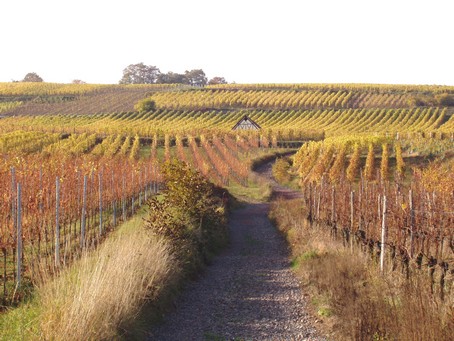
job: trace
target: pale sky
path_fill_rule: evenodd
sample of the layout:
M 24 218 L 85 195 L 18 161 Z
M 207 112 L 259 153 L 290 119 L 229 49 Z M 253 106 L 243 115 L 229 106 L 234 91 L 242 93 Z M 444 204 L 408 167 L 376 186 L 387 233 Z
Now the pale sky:
M 46 81 L 68 83 L 77 78 L 90 83 L 118 83 L 126 66 L 140 62 L 156 66 L 163 72 L 180 72 L 202 68 L 208 77 L 223 76 L 228 82 L 247 83 L 380 83 L 454 85 L 454 0 L 448 0 L 271 0 L 256 1 L 246 0 L 217 1 L 213 0 L 131 0 L 125 1 L 85 0 L 2 0 L 0 7 L 0 83 L 23 79 L 26 73 L 35 72 Z

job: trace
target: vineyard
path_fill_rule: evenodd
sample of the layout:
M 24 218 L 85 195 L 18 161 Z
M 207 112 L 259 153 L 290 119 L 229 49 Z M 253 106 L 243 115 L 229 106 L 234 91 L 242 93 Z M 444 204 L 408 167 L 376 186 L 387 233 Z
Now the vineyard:
M 412 133 L 422 136 L 430 134 L 453 139 L 454 118 L 447 108 L 417 108 L 415 109 L 360 109 L 303 111 L 297 110 L 274 111 L 258 110 L 241 110 L 229 112 L 211 111 L 186 111 L 161 109 L 154 112 L 141 114 L 136 112 L 90 115 L 51 115 L 8 117 L 2 119 L 3 124 L 0 129 L 4 131 L 25 130 L 50 132 L 93 133 L 100 135 L 109 134 L 138 135 L 148 137 L 170 130 L 174 133 L 184 133 L 196 130 L 211 129 L 227 132 L 243 117 L 247 115 L 256 122 L 260 123 L 267 135 L 275 135 L 280 139 L 300 139 L 305 136 L 313 139 L 316 135 L 333 136 L 350 133 Z
M 454 204 L 454 178 L 453 141 L 439 141 L 433 138 L 419 139 L 395 139 L 387 137 L 364 137 L 346 136 L 341 138 L 333 138 L 320 142 L 309 143 L 302 147 L 295 156 L 295 165 L 308 210 L 308 218 L 311 222 L 330 227 L 333 235 L 344 239 L 345 244 L 358 246 L 380 262 L 381 269 L 400 269 L 409 276 L 413 269 L 427 268 L 432 281 L 432 292 L 439 292 L 441 299 L 451 289 L 454 264 Z M 422 155 L 444 155 L 444 159 L 421 165 Z
M 399 264 L 407 272 L 412 263 L 419 267 L 428 264 L 438 275 L 438 287 L 444 292 L 448 275 L 454 265 L 453 176 L 454 120 L 452 107 L 441 105 L 439 99 L 454 94 L 454 87 L 318 84 L 278 84 L 248 85 L 228 84 L 201 88 L 173 85 L 108 85 L 33 83 L 0 83 L 0 181 L 2 188 L 0 227 L 0 247 L 2 251 L 0 299 L 5 306 L 21 299 L 20 287 L 33 281 L 43 271 L 53 273 L 79 256 L 83 249 L 94 247 L 120 222 L 125 220 L 162 187 L 160 164 L 173 158 L 180 159 L 220 186 L 250 186 L 250 166 L 253 157 L 291 142 L 305 143 L 294 157 L 294 164 L 312 221 L 327 224 L 349 243 L 361 244 L 373 254 L 383 254 L 383 244 L 394 268 Z M 232 127 L 246 115 L 260 124 L 262 131 L 232 132 Z M 143 98 L 152 98 L 157 109 L 149 112 L 135 111 L 134 105 Z M 415 105 L 414 96 L 423 96 L 429 105 Z M 435 157 L 445 157 L 435 162 Z
M 26 130 L 50 132 L 73 133 L 138 135 L 142 137 L 151 137 L 156 134 L 160 135 L 169 130 L 173 133 L 190 133 L 195 130 L 216 129 L 227 133 L 245 114 L 258 123 L 270 138 L 273 134 L 279 139 L 299 140 L 304 134 L 309 139 L 319 136 L 334 136 L 347 133 L 391 133 L 404 132 L 429 133 L 452 137 L 454 122 L 453 111 L 449 104 L 454 92 L 453 87 L 362 85 L 333 84 L 329 85 L 241 85 L 233 84 L 196 88 L 173 85 L 115 85 L 59 84 L 1 83 L 0 88 L 0 114 L 2 118 L 2 131 Z M 134 111 L 134 105 L 143 98 L 151 98 L 156 104 L 156 110 L 149 112 Z
M 257 136 L 224 135 L 174 136 L 167 135 L 163 138 L 144 139 L 137 136 L 109 135 L 103 138 L 93 134 L 47 134 L 42 132 L 16 131 L 0 135 L 0 142 L 3 158 L 0 171 L 2 191 L 1 210 L 0 247 L 2 251 L 2 272 L 0 276 L 2 284 L 1 299 L 3 306 L 21 299 L 21 292 L 18 288 L 37 279 L 43 271 L 52 273 L 65 266 L 80 255 L 83 250 L 98 245 L 115 226 L 127 219 L 153 195 L 158 192 L 161 185 L 160 163 L 173 158 L 178 158 L 190 165 L 219 185 L 226 186 L 233 183 L 248 187 L 249 161 L 242 159 L 258 148 Z

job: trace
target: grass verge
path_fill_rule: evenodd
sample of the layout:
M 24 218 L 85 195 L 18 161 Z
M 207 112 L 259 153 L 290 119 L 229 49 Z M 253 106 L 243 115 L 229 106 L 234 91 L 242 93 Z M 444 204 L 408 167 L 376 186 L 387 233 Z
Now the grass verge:
M 303 202 L 299 200 L 286 201 L 278 200 L 271 205 L 270 217 L 285 236 L 292 250 L 293 260 L 293 268 L 312 297 L 313 312 L 322 323 L 322 329 L 330 338 L 344 340 L 450 340 L 454 334 L 454 313 L 452 296 L 442 301 L 430 292 L 429 278 L 424 273 L 416 272 L 408 279 L 397 271 L 380 274 L 378 265 L 359 249 L 345 248 L 341 241 L 333 239 L 328 229 L 310 225 L 306 222 Z
M 252 200 L 256 202 L 264 202 L 268 201 L 272 194 L 272 188 L 268 181 L 259 176 L 255 173 L 250 173 L 248 181 L 248 186 L 246 187 L 235 183 L 227 187 L 230 194 L 241 202 L 242 201 L 248 202 Z
M 7 340 L 62 340 L 110 339 L 119 337 L 122 333 L 122 329 L 139 311 L 144 301 L 157 298 L 160 292 L 175 270 L 171 253 L 161 238 L 153 237 L 140 228 L 145 211 L 124 224 L 95 251 L 86 253 L 77 261 L 54 279 L 47 281 L 36 289 L 33 299 L 17 308 L 0 315 L 0 340 Z
M 140 230 L 129 233 L 121 234 L 107 241 L 97 250 L 92 253 L 82 256 L 77 266 L 69 269 L 56 279 L 47 283 L 38 289 L 40 302 L 42 307 L 40 316 L 42 334 L 45 339 L 57 339 L 63 334 L 67 340 L 109 339 L 117 336 L 122 325 L 128 322 L 139 310 L 145 299 L 152 299 L 158 295 L 160 289 L 165 283 L 171 272 L 172 257 L 164 242 Z

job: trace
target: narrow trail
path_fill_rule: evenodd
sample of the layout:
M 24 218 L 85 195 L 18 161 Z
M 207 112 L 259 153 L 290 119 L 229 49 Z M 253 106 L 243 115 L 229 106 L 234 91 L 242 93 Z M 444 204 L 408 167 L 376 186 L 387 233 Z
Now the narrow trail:
M 264 178 L 270 183 L 273 188 L 273 197 L 283 197 L 286 199 L 293 199 L 302 198 L 303 196 L 302 192 L 293 190 L 286 187 L 280 185 L 274 178 L 272 174 L 272 163 L 265 163 L 256 169 L 255 172 L 259 174 L 260 176 Z
M 297 280 L 291 271 L 286 243 L 269 221 L 267 216 L 269 208 L 269 203 L 248 203 L 242 208 L 237 210 L 231 215 L 229 223 L 231 243 L 228 249 L 223 252 L 198 280 L 190 283 L 179 299 L 175 310 L 167 315 L 163 323 L 155 327 L 149 334 L 149 340 L 309 340 L 321 340 L 312 326 L 309 315 L 306 311 L 306 300 Z M 285 196 L 293 196 L 295 192 L 283 190 Z M 264 167 L 258 172 L 265 174 L 268 170 Z

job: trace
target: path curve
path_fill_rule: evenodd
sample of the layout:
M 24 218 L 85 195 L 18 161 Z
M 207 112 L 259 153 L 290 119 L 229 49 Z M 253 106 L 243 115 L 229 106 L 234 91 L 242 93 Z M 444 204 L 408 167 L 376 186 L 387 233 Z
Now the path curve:
M 274 178 L 272 174 L 272 165 L 275 161 L 271 161 L 260 166 L 256 168 L 255 172 L 259 174 L 259 175 L 267 180 L 271 185 L 273 189 L 273 198 L 280 197 L 291 200 L 291 199 L 304 198 L 302 191 L 296 191 L 284 186 L 281 186 Z
M 323 340 L 317 334 L 311 323 L 310 317 L 306 310 L 306 299 L 296 278 L 290 268 L 286 243 L 269 221 L 267 217 L 269 203 L 247 203 L 244 207 L 233 212 L 229 222 L 231 245 L 206 270 L 198 280 L 190 283 L 177 302 L 175 311 L 168 314 L 162 324 L 155 327 L 149 334 L 149 340 L 277 340 Z

